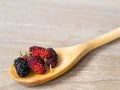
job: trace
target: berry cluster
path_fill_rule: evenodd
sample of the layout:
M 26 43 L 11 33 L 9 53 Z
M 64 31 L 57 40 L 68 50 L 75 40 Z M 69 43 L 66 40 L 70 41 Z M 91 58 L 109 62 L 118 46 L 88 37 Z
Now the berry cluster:
M 45 64 L 50 67 L 51 65 L 51 68 L 54 68 L 57 64 L 58 63 L 57 56 L 56 52 L 51 48 L 44 49 L 46 48 L 35 46 L 33 46 L 29 48 L 29 53 L 24 55 L 25 56 L 20 57 L 16 59 L 15 58 L 14 64 L 17 74 L 21 77 L 27 76 L 26 75 L 30 72 L 28 71 L 32 71 L 36 73 L 43 74 L 46 72 Z

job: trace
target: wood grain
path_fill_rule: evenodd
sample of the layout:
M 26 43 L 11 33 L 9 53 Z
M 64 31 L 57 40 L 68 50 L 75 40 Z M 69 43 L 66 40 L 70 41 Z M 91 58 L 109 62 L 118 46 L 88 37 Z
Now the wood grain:
M 120 26 L 120 11 L 119 0 L 83 0 L 85 1 L 79 0 L 51 0 L 53 1 L 45 0 L 22 0 L 18 1 L 14 0 L 0 0 L 0 89 L 3 90 L 62 90 L 101 90 L 120 90 L 120 40 L 117 40 L 107 45 L 101 47 L 91 52 L 70 71 L 64 75 L 52 81 L 37 87 L 27 87 L 20 84 L 16 82 L 8 76 L 8 71 L 10 64 L 12 64 L 14 59 L 19 55 L 19 51 L 26 51 L 30 46 L 34 45 L 38 45 L 48 47 L 60 47 L 73 45 L 88 41 L 113 29 Z

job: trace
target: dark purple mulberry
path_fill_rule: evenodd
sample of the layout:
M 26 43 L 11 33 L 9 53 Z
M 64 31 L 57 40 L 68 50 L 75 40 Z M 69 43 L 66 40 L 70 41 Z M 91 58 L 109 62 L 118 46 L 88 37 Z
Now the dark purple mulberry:
M 57 56 L 56 52 L 51 48 L 47 48 L 47 50 L 49 50 L 51 54 L 51 56 L 50 57 L 46 59 L 46 63 L 49 67 L 50 66 L 50 64 L 53 69 L 57 64 L 58 63 Z

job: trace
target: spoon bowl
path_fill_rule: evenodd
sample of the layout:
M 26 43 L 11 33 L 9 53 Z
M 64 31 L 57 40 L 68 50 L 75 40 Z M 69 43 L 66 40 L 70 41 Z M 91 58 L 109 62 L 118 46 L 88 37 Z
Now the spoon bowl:
M 52 73 L 49 69 L 45 74 L 40 75 L 42 74 L 37 74 L 33 72 L 31 72 L 25 77 L 19 77 L 16 72 L 14 65 L 11 65 L 10 68 L 9 73 L 11 77 L 20 83 L 30 86 L 34 86 L 37 85 L 42 84 L 56 78 L 61 75 L 68 71 L 69 70 L 77 63 L 81 60 L 81 58 L 87 54 L 87 53 L 96 48 L 112 41 L 116 39 L 120 38 L 120 28 L 119 28 L 117 29 L 116 29 L 104 35 L 90 41 L 82 44 L 68 47 L 60 48 L 53 49 L 56 51 L 56 52 L 58 56 L 58 64 L 55 68 L 54 67 Z
M 83 50 L 84 52 L 85 50 L 84 51 L 85 47 L 84 45 L 79 45 L 81 46 L 74 46 L 70 47 L 60 48 L 55 49 L 56 52 L 58 56 L 58 61 L 59 61 L 58 65 L 54 68 L 53 69 L 52 73 L 49 69 L 45 74 L 40 75 L 42 74 L 37 74 L 33 72 L 31 72 L 25 77 L 19 77 L 16 72 L 14 65 L 11 65 L 10 70 L 10 74 L 15 80 L 20 82 L 21 83 L 25 84 L 29 86 L 32 86 L 44 83 L 57 77 L 61 75 L 67 71 L 71 68 L 78 62 L 80 58 L 82 58 L 83 55 L 79 55 L 81 54 L 79 53 L 83 54 Z

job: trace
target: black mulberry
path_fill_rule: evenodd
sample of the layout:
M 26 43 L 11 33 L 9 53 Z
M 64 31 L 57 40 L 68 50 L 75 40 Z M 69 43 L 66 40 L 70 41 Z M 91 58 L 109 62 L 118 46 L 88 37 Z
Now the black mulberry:
M 27 60 L 26 62 L 23 58 L 19 57 L 20 58 L 15 59 L 14 64 L 17 74 L 21 77 L 23 77 L 27 75 L 30 70 L 28 63 L 27 65 Z

